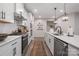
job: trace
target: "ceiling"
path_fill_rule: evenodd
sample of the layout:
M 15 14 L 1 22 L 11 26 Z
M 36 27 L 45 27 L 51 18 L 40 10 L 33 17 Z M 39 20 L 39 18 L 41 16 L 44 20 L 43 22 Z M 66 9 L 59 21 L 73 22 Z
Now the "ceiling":
M 25 3 L 24 5 L 26 10 L 30 11 L 31 12 L 32 12 L 35 17 L 35 18 L 39 18 L 40 15 L 41 17 L 42 18 L 53 18 L 55 14 L 55 12 L 54 8 L 56 7 L 57 8 L 56 13 L 57 18 L 58 17 L 64 14 L 64 3 Z M 68 14 L 71 13 L 75 12 L 79 12 L 79 3 L 66 3 L 66 11 Z M 37 12 L 34 12 L 34 9 L 37 9 Z M 63 12 L 60 12 L 60 10 L 63 10 Z

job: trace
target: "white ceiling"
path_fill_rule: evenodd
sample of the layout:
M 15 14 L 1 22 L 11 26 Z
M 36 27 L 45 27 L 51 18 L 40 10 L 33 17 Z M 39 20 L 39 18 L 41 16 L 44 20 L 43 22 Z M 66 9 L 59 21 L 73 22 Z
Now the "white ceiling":
M 39 18 L 39 15 L 43 17 L 41 18 L 53 18 L 51 17 L 55 15 L 55 10 L 54 9 L 56 6 L 57 10 L 57 17 L 58 17 L 64 14 L 64 12 L 61 12 L 58 10 L 63 10 L 64 11 L 64 3 L 25 3 L 24 5 L 26 10 L 28 10 L 34 14 L 35 18 Z M 67 3 L 66 5 L 66 9 L 67 13 L 79 12 L 79 3 Z M 35 13 L 34 10 L 35 9 L 39 10 L 38 11 L 38 12 Z

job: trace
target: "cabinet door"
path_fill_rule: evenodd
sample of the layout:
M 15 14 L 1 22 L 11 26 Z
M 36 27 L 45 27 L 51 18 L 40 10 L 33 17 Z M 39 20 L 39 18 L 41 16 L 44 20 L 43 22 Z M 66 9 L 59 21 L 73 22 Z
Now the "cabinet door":
M 47 32 L 45 35 L 45 40 L 48 47 L 49 41 L 49 36 Z
M 50 50 L 52 54 L 53 56 L 54 54 L 54 37 L 50 35 Z
M 46 43 L 52 54 L 53 56 L 54 54 L 54 37 L 47 33 L 45 35 L 45 39 Z
M 9 42 L 6 44 L 0 47 L 0 56 L 16 56 L 16 55 L 20 56 L 21 54 L 21 38 L 20 37 L 11 42 Z
M 16 49 L 17 53 L 16 55 L 21 56 L 22 46 L 21 37 L 17 38 L 17 44 L 16 48 L 17 50 Z
M 2 5 L 2 9 L 5 13 L 5 20 L 8 21 L 13 22 L 14 20 L 14 3 L 8 4 L 10 3 L 3 3 Z
M 11 43 L 11 51 L 13 56 L 21 56 L 21 38 L 17 38 L 16 40 Z
M 10 44 L 6 44 L 0 47 L 0 56 L 12 56 L 11 51 L 11 49 Z
M 16 40 L 12 42 L 11 43 L 11 47 L 10 45 L 11 49 L 11 52 L 12 56 L 18 55 L 17 54 L 17 41 Z
M 50 45 L 51 41 L 50 35 L 48 34 L 47 44 L 49 49 L 50 49 Z
M 68 56 L 79 56 L 79 49 L 71 45 L 68 45 Z

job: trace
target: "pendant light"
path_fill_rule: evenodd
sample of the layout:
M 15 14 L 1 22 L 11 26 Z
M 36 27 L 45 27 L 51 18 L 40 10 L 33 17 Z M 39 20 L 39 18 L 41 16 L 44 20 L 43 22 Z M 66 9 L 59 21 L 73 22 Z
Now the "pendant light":
M 68 21 L 68 17 L 66 11 L 66 3 L 64 3 L 64 14 L 63 21 Z
M 55 22 L 57 20 L 56 17 L 56 12 L 57 8 L 54 8 L 55 12 Z

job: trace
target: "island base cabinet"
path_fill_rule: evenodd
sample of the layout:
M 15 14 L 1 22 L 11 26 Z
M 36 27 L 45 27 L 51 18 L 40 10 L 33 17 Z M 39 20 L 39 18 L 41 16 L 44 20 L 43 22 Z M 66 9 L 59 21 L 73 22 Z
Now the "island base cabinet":
M 10 44 L 6 44 L 6 45 L 0 47 L 0 56 L 12 56 L 12 53 L 11 55 L 12 51 L 9 49 L 11 49 Z
M 49 40 L 49 46 L 50 44 L 49 48 L 53 56 L 54 54 L 54 37 L 50 35 Z
M 21 56 L 21 40 L 22 39 L 18 38 L 11 44 L 11 52 L 12 56 Z
M 0 46 L 0 56 L 21 56 L 21 38 L 18 38 L 14 40 L 5 44 L 2 46 Z
M 45 34 L 45 41 L 49 49 L 50 44 L 49 46 L 49 39 L 50 35 L 49 34 Z
M 68 45 L 68 56 L 79 56 L 79 49 L 71 45 Z

